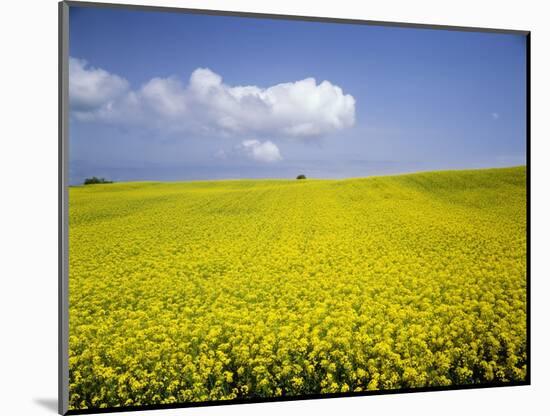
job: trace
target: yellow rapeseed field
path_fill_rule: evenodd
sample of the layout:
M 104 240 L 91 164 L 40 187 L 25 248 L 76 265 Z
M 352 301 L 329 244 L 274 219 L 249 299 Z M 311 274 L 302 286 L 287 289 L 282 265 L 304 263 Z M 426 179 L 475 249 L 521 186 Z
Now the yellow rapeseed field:
M 78 409 L 389 389 L 522 381 L 526 375 L 526 167 L 499 169 L 439 172 L 345 180 L 257 180 L 126 183 L 70 187 L 70 320 L 70 409 Z

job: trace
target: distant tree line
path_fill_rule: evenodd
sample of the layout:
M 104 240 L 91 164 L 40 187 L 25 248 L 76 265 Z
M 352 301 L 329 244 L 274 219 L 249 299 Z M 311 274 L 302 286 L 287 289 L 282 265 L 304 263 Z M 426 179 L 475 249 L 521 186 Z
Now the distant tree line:
M 300 180 L 301 179 L 306 179 L 306 176 L 303 174 L 301 174 L 297 176 L 296 179 Z
M 99 178 L 94 176 L 90 178 L 86 178 L 84 181 L 84 185 L 95 184 L 104 184 L 113 183 L 113 181 L 106 180 L 105 178 Z

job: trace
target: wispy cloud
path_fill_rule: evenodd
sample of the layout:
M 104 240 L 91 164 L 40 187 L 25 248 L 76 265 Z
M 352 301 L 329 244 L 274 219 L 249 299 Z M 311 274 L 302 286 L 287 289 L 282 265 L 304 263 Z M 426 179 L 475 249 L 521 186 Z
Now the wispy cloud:
M 491 117 L 495 120 L 496 120 L 500 118 L 500 114 L 496 112 L 492 112 L 491 115 Z
M 128 81 L 119 76 L 89 65 L 83 60 L 70 58 L 70 101 L 72 114 L 79 120 L 119 124 L 140 125 L 170 131 L 189 131 L 195 134 L 229 136 L 278 137 L 297 138 L 320 137 L 331 132 L 352 127 L 355 122 L 355 100 L 352 95 L 344 93 L 340 87 L 328 81 L 318 82 L 312 78 L 278 84 L 265 88 L 252 85 L 244 86 L 231 86 L 224 83 L 220 75 L 207 68 L 199 68 L 193 71 L 187 84 L 182 83 L 177 77 L 153 78 L 137 89 L 130 89 Z M 275 151 L 271 148 L 272 142 L 267 141 L 250 147 L 252 153 L 274 155 Z

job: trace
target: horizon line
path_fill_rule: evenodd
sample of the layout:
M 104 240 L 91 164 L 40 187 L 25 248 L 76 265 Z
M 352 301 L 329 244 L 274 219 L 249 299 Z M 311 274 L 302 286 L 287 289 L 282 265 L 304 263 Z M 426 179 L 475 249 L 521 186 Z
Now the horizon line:
M 340 178 L 312 177 L 308 177 L 304 180 L 327 181 L 341 181 L 359 179 L 364 179 L 386 177 L 393 177 L 420 174 L 431 173 L 460 172 L 484 171 L 495 170 L 501 170 L 519 168 L 527 168 L 527 164 L 522 164 L 518 165 L 504 166 L 494 167 L 455 169 L 427 170 L 419 170 L 415 171 L 382 175 L 353 176 Z M 297 178 L 283 177 L 275 177 L 261 178 L 245 177 L 243 178 L 204 179 L 182 180 L 141 180 L 131 181 L 133 180 L 113 181 L 110 183 L 100 183 L 91 185 L 106 185 L 121 184 L 144 183 L 180 183 L 184 182 L 188 183 L 195 182 L 226 182 L 249 181 L 294 181 L 298 180 Z M 89 186 L 90 184 L 79 183 L 77 184 L 68 184 L 67 187 L 72 187 Z

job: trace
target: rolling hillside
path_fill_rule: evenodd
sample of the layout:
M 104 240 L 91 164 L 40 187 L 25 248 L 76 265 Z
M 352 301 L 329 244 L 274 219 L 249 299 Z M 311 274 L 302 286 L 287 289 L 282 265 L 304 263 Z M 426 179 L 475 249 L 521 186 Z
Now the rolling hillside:
M 526 366 L 526 167 L 499 169 L 436 172 L 342 180 L 254 180 L 118 183 L 70 188 L 70 401 L 73 408 L 231 399 L 237 397 L 263 397 L 525 380 Z

